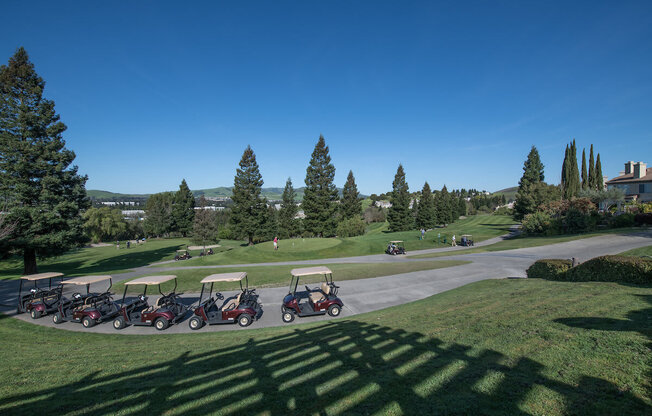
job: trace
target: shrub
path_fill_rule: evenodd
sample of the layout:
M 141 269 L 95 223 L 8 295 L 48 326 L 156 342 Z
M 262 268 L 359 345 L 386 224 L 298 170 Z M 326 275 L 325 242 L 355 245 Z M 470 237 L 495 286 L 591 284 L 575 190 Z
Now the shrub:
M 562 227 L 565 233 L 577 233 L 584 232 L 595 229 L 599 218 L 597 214 L 593 216 L 594 212 L 584 211 L 580 208 L 571 207 L 562 219 Z
M 565 280 L 574 281 L 606 281 L 636 283 L 652 283 L 652 260 L 642 258 L 623 256 L 602 256 L 590 260 L 571 269 L 565 273 Z
M 652 225 L 652 213 L 640 213 L 635 215 L 634 220 L 636 224 L 637 225 L 641 226 L 642 225 Z
M 383 222 L 386 220 L 386 216 L 382 208 L 371 206 L 366 208 L 363 215 L 365 220 L 367 223 L 378 222 Z
M 218 232 L 218 239 L 233 240 L 234 236 L 232 230 L 228 228 L 220 228 Z
M 556 222 L 549 213 L 541 211 L 532 213 L 525 216 L 522 222 L 522 227 L 525 233 L 530 234 L 553 234 L 556 230 Z
M 364 221 L 357 217 L 352 218 L 341 221 L 338 225 L 337 230 L 337 237 L 351 237 L 356 236 L 363 235 L 366 229 L 366 225 Z
M 635 225 L 635 215 L 630 213 L 624 213 L 617 216 L 613 216 L 611 219 L 611 226 L 614 228 L 627 227 L 631 227 Z
M 572 264 L 571 260 L 553 259 L 543 259 L 537 261 L 529 267 L 526 271 L 528 278 L 540 278 L 550 280 L 564 280 L 564 274 L 571 268 Z

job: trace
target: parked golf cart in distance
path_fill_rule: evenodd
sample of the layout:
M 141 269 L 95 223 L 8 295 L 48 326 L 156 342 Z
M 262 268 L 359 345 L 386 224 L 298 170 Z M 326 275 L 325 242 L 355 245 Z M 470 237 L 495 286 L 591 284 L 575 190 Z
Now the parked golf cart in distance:
M 51 272 L 22 276 L 20 279 L 17 310 L 17 313 L 29 312 L 32 319 L 37 319 L 42 316 L 57 310 L 59 300 L 62 288 L 61 283 L 52 288 L 53 279 L 60 278 L 62 279 L 63 273 Z M 30 289 L 28 293 L 23 294 L 24 282 L 33 282 L 34 286 Z M 39 287 L 38 282 L 48 279 L 48 288 Z
M 386 250 L 386 254 L 394 255 L 405 254 L 407 253 L 403 245 L 403 241 L 399 240 L 395 240 L 397 241 L 390 241 Z
M 189 327 L 194 330 L 200 329 L 206 322 L 210 325 L 217 324 L 237 323 L 243 327 L 250 325 L 253 321 L 258 319 L 262 313 L 262 306 L 258 301 L 258 296 L 253 289 L 248 289 L 248 280 L 246 272 L 237 272 L 233 273 L 212 274 L 201 280 L 202 288 L 198 305 L 194 310 L 194 314 L 189 321 Z M 219 292 L 215 292 L 215 297 L 211 296 L 215 283 L 222 282 L 240 282 L 240 293 L 236 296 L 230 297 L 225 300 L 223 295 Z M 206 300 L 203 300 L 205 291 L 208 284 L 208 294 Z M 224 300 L 223 304 L 219 307 L 217 304 L 219 300 Z M 246 284 L 243 286 L 243 279 Z
M 281 309 L 283 322 L 288 323 L 294 321 L 295 315 L 300 317 L 329 314 L 334 317 L 340 315 L 344 303 L 336 296 L 339 288 L 333 282 L 332 271 L 326 267 L 322 266 L 294 269 L 291 272 L 291 280 L 288 294 L 284 297 Z M 320 287 L 312 289 L 305 285 L 306 291 L 297 291 L 298 284 L 301 276 L 324 275 L 324 280 Z
M 112 277 L 108 275 L 102 275 L 100 276 L 86 276 L 70 279 L 62 282 L 63 287 L 71 287 L 86 286 L 86 294 L 74 293 L 71 298 L 65 298 L 62 291 L 59 302 L 57 311 L 53 316 L 53 323 L 58 324 L 66 321 L 77 322 L 81 322 L 85 328 L 89 328 L 97 324 L 115 317 L 119 311 L 117 304 L 113 300 L 110 290 L 112 283 Z M 90 293 L 90 284 L 103 282 L 108 280 L 109 285 L 106 291 L 101 293 Z
M 474 246 L 474 243 L 472 235 L 462 235 L 460 241 L 460 245 L 463 246 Z
M 177 250 L 174 260 L 176 261 L 183 260 L 191 259 L 192 257 L 188 251 L 184 249 L 185 250 Z
M 148 276 L 125 282 L 125 288 L 119 313 L 113 322 L 114 328 L 118 330 L 125 328 L 127 325 L 148 326 L 153 326 L 158 330 L 164 330 L 172 323 L 176 323 L 184 317 L 188 309 L 187 306 L 179 301 L 180 294 L 175 293 L 177 285 L 177 277 L 174 275 L 162 275 L 160 276 Z M 154 305 L 149 306 L 146 295 L 148 286 L 154 286 L 157 286 L 161 296 Z M 137 285 L 144 285 L 143 293 L 134 300 L 126 303 L 126 296 L 128 288 Z M 161 289 L 161 284 L 173 280 L 174 280 L 174 287 L 170 293 L 164 294 Z

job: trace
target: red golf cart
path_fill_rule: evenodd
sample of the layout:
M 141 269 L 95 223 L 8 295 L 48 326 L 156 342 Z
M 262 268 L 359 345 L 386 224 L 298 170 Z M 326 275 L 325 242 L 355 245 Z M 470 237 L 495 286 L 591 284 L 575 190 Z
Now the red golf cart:
M 291 280 L 288 294 L 284 297 L 281 309 L 283 322 L 288 323 L 293 321 L 296 315 L 300 317 L 328 314 L 335 317 L 339 315 L 343 306 L 343 302 L 336 296 L 339 288 L 333 282 L 332 271 L 326 267 L 322 266 L 294 269 L 291 272 Z M 300 277 L 311 275 L 324 275 L 324 280 L 318 288 L 311 289 L 307 286 L 305 286 L 306 291 L 296 291 Z
M 175 293 L 177 285 L 176 275 L 162 275 L 160 276 L 149 276 L 136 279 L 126 282 L 120 310 L 118 317 L 112 322 L 115 329 L 119 330 L 124 328 L 128 325 L 147 326 L 153 326 L 158 330 L 164 330 L 172 323 L 176 323 L 184 317 L 188 309 L 187 306 L 180 302 L 180 294 Z M 154 305 L 149 305 L 146 297 L 147 287 L 151 285 L 157 285 L 161 296 Z M 134 300 L 126 302 L 127 289 L 131 286 L 144 285 L 143 293 Z M 173 280 L 174 280 L 174 287 L 170 293 L 164 294 L 161 289 L 161 284 Z
M 390 241 L 386 250 L 386 254 L 395 255 L 405 254 L 407 253 L 403 245 L 403 241 L 399 240 L 394 240 L 396 241 Z
M 192 257 L 189 252 L 189 251 L 184 249 L 182 250 L 177 250 L 174 260 L 176 261 L 183 260 L 191 259 Z
M 100 276 L 86 276 L 70 279 L 62 282 L 63 287 L 76 289 L 86 286 L 86 295 L 76 292 L 69 298 L 63 296 L 63 289 L 60 298 L 57 311 L 53 316 L 53 323 L 58 324 L 66 321 L 81 322 L 85 328 L 89 328 L 93 326 L 97 323 L 103 322 L 112 318 L 118 314 L 119 308 L 113 300 L 110 290 L 112 283 L 112 277 L 108 275 Z M 90 293 L 90 284 L 103 282 L 108 280 L 109 286 L 105 292 L 97 293 Z
M 246 272 L 236 272 L 234 273 L 212 274 L 201 280 L 202 288 L 198 305 L 194 310 L 194 314 L 189 321 L 190 328 L 194 330 L 200 329 L 206 322 L 210 325 L 216 324 L 237 323 L 244 328 L 262 315 L 262 305 L 258 303 L 258 296 L 253 289 L 248 289 L 248 280 Z M 211 295 L 213 290 L 214 284 L 222 282 L 240 282 L 240 290 L 237 295 L 225 299 L 221 292 L 216 292 L 214 297 Z M 210 284 L 206 300 L 203 300 L 205 289 L 208 284 Z M 224 300 L 221 306 L 217 306 L 219 300 Z M 243 279 L 246 284 L 243 286 Z
M 61 282 L 53 288 L 53 279 L 62 278 L 62 273 L 51 272 L 49 273 L 44 273 L 21 276 L 20 281 L 18 299 L 17 313 L 29 312 L 32 319 L 37 319 L 46 314 L 57 310 L 59 300 L 62 288 Z M 28 293 L 23 294 L 23 282 L 33 282 L 33 286 Z M 39 287 L 38 282 L 48 279 L 48 287 Z

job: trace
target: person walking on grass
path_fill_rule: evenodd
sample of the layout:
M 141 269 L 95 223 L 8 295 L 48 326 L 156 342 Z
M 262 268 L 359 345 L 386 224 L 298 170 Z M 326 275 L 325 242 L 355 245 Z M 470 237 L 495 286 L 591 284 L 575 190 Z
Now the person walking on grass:
M 425 230 L 423 227 L 421 230 L 421 238 L 419 239 L 423 240 L 425 235 Z
M 275 252 L 277 249 L 278 251 L 278 238 L 279 237 L 275 236 L 273 241 L 274 247 Z
M 456 246 L 456 238 L 454 234 L 452 237 L 452 246 Z

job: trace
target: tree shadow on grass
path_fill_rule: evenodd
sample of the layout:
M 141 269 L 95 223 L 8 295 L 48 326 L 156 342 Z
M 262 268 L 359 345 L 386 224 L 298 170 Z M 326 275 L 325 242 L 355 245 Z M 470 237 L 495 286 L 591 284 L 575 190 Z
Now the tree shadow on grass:
M 112 373 L 93 370 L 73 382 L 0 399 L 0 411 L 3 415 L 42 413 L 52 414 L 71 413 L 82 415 L 143 414 L 266 414 L 270 415 L 307 414 L 499 414 L 525 415 L 531 412 L 523 406 L 524 399 L 536 390 L 549 389 L 561 396 L 562 408 L 559 413 L 588 414 L 643 414 L 651 410 L 644 402 L 629 393 L 620 394 L 614 385 L 594 377 L 583 377 L 577 386 L 558 382 L 545 376 L 544 366 L 528 358 L 521 358 L 513 362 L 501 353 L 487 349 L 479 351 L 465 345 L 445 343 L 425 335 L 357 321 L 338 321 L 308 329 L 296 329 L 288 334 L 254 340 L 229 348 L 216 348 L 208 352 L 174 351 L 166 361 Z M 165 337 L 156 342 L 166 343 Z

